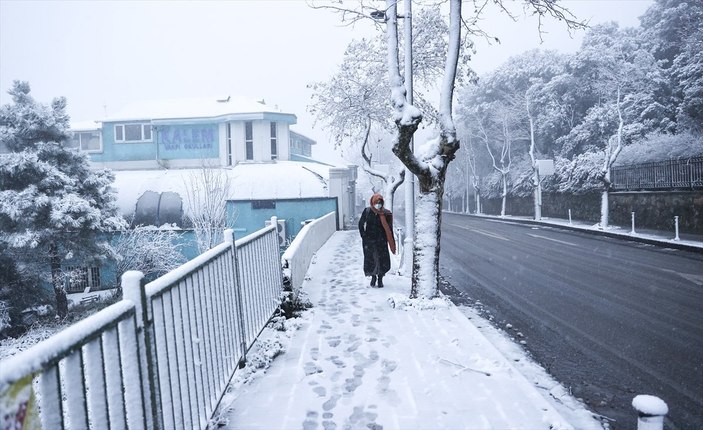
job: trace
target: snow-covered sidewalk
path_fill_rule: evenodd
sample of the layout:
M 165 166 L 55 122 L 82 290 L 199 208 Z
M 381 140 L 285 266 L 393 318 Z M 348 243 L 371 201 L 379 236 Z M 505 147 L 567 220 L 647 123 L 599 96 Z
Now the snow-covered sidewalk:
M 357 231 L 336 232 L 318 252 L 303 288 L 314 307 L 297 320 L 298 329 L 286 331 L 265 330 L 250 355 L 251 365 L 236 373 L 230 392 L 223 399 L 220 415 L 231 429 L 522 429 L 602 428 L 598 422 L 572 398 L 567 399 L 568 413 L 548 400 L 549 392 L 540 389 L 522 375 L 509 359 L 499 352 L 449 300 L 408 301 L 410 282 L 408 278 L 389 275 L 384 279 L 385 289 L 370 288 L 362 270 L 361 242 Z M 271 361 L 268 370 L 256 372 L 257 363 L 262 366 L 282 348 L 284 352 Z

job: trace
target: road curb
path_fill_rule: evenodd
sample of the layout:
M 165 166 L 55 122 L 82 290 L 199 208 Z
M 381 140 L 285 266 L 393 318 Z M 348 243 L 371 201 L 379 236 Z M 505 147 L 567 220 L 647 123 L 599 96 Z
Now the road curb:
M 482 219 L 488 219 L 503 222 L 509 222 L 532 225 L 546 226 L 566 230 L 582 232 L 590 234 L 614 238 L 629 241 L 643 243 L 661 247 L 682 250 L 703 254 L 703 247 L 694 246 L 670 240 L 661 240 L 605 231 L 583 228 L 579 227 L 533 220 L 512 218 L 505 218 L 490 216 L 470 214 L 466 214 L 451 212 L 447 212 L 456 215 L 460 215 Z

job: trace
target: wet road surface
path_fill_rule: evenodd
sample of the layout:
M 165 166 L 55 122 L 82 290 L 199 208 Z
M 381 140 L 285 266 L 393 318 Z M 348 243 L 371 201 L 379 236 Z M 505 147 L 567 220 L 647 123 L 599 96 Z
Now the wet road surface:
M 669 406 L 666 429 L 703 429 L 703 255 L 547 227 L 538 227 L 444 213 L 442 228 L 441 274 L 458 293 L 479 301 L 500 327 L 508 323 L 525 335 L 527 350 L 553 375 L 597 413 L 609 418 L 613 429 L 636 428 L 636 415 L 631 406 L 631 399 L 638 394 L 651 394 L 663 398 Z

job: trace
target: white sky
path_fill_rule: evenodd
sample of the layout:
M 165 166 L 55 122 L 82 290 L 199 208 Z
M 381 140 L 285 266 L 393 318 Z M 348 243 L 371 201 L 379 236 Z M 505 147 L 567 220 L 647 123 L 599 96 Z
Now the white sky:
M 293 129 L 318 141 L 312 156 L 329 161 L 338 161 L 327 134 L 318 127 L 313 128 L 313 119 L 306 110 L 312 92 L 306 87 L 311 82 L 327 80 L 336 69 L 350 40 L 373 35 L 376 29 L 369 21 L 353 28 L 341 26 L 339 16 L 328 11 L 310 9 L 304 0 L 239 0 L 204 2 L 166 1 L 34 1 L 0 0 L 0 105 L 10 102 L 7 91 L 15 79 L 29 81 L 35 98 L 45 103 L 57 96 L 67 96 L 68 111 L 74 121 L 93 120 L 122 109 L 125 105 L 136 100 L 236 95 L 260 99 L 297 115 L 298 123 Z M 480 74 L 491 70 L 513 55 L 540 46 L 535 19 L 512 22 L 493 8 L 484 20 L 484 28 L 502 40 L 499 46 L 479 42 L 473 66 Z M 637 26 L 638 18 L 653 1 L 649 0 L 565 0 L 564 4 L 579 18 L 590 20 L 591 24 L 615 20 L 623 26 Z M 574 51 L 579 47 L 583 31 L 570 38 L 563 24 L 548 23 L 542 48 Z M 520 3 L 507 3 L 521 15 Z

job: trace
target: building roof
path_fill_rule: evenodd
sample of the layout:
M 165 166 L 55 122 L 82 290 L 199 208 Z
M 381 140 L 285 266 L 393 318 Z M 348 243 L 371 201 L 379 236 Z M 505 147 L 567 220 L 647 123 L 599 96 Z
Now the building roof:
M 158 100 L 149 100 L 133 102 L 114 114 L 109 114 L 100 121 L 105 122 L 143 120 L 163 120 L 224 117 L 228 115 L 259 114 L 270 113 L 292 117 L 290 123 L 295 123 L 295 115 L 283 112 L 276 106 L 268 106 L 263 100 L 255 101 L 240 97 L 225 96 L 223 97 L 212 97 Z
M 215 168 L 226 174 L 230 181 L 228 200 L 268 200 L 325 197 L 329 196 L 327 181 L 329 177 L 329 166 L 319 164 L 288 161 L 278 161 L 263 163 L 241 163 L 232 168 Z M 183 200 L 185 209 L 187 191 L 194 175 L 202 174 L 200 169 L 171 169 L 161 170 L 115 171 L 114 187 L 117 192 L 117 203 L 122 214 L 130 216 L 134 213 L 137 201 L 145 192 L 152 191 L 157 193 L 170 192 L 178 193 Z

